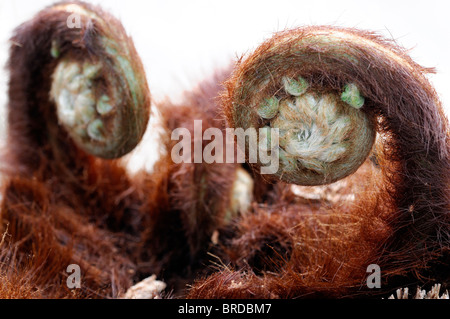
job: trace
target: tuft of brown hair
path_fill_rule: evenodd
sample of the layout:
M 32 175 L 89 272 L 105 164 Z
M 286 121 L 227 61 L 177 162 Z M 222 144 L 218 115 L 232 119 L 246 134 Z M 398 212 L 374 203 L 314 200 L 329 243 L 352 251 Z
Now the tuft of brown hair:
M 44 9 L 33 18 L 16 29 L 11 40 L 10 59 L 8 65 L 10 75 L 9 88 L 7 147 L 5 154 L 2 158 L 4 179 L 3 199 L 0 208 L 0 233 L 6 238 L 1 247 L 1 259 L 0 276 L 5 279 L 6 285 L 0 285 L 0 295 L 8 296 L 14 283 L 24 284 L 24 289 L 14 292 L 10 297 L 24 298 L 33 297 L 52 298 L 65 297 L 117 297 L 131 285 L 136 274 L 136 263 L 132 257 L 136 252 L 125 241 L 139 242 L 142 214 L 139 210 L 140 200 L 124 167 L 116 160 L 105 160 L 92 156 L 78 146 L 58 121 L 55 104 L 50 97 L 53 70 L 62 59 L 72 59 L 76 61 L 96 61 L 106 57 L 104 47 L 99 43 L 102 37 L 111 37 L 114 41 L 119 40 L 126 46 L 134 67 L 141 76 L 138 82 L 144 92 L 139 121 L 146 123 L 139 134 L 143 134 L 149 117 L 150 97 L 142 65 L 132 43 L 118 20 L 99 8 L 82 2 L 61 2 Z M 68 289 L 65 281 L 69 275 L 65 269 L 71 264 L 80 264 L 83 280 L 82 289 L 76 292 Z M 81 28 L 70 29 L 67 25 L 68 18 L 75 9 L 81 12 Z M 101 72 L 112 71 L 113 61 L 99 61 L 105 64 Z M 108 84 L 99 79 L 97 86 Z M 101 90 L 115 90 L 103 86 Z M 133 115 L 125 119 L 133 121 Z
M 270 91 L 270 81 L 266 81 L 266 75 L 275 82 L 285 75 L 305 77 L 318 90 L 337 90 L 349 82 L 356 83 L 365 99 L 364 110 L 377 120 L 377 144 L 368 160 L 356 173 L 342 180 L 343 185 L 337 194 L 338 200 L 330 202 L 324 198 L 329 190 L 325 188 L 321 200 L 300 205 L 295 201 L 276 200 L 268 206 L 263 206 L 237 222 L 236 235 L 229 243 L 223 260 L 231 265 L 224 270 L 200 281 L 192 288 L 190 298 L 238 298 L 322 296 L 334 297 L 377 294 L 366 287 L 367 267 L 371 264 L 379 264 L 383 273 L 383 285 L 388 291 L 400 283 L 408 285 L 443 281 L 448 283 L 448 264 L 450 241 L 449 221 L 450 195 L 449 126 L 436 93 L 424 75 L 432 70 L 416 65 L 400 46 L 371 32 L 326 26 L 313 26 L 284 31 L 276 34 L 253 52 L 239 60 L 222 96 L 224 111 L 230 127 L 260 125 L 252 116 L 252 101 L 268 95 L 265 89 L 251 90 L 260 86 Z M 303 192 L 310 195 L 314 190 L 307 187 Z
M 4 179 L 0 212 L 0 298 L 118 298 L 132 285 L 154 274 L 168 285 L 164 296 L 196 298 L 240 298 L 387 297 L 397 289 L 439 282 L 448 290 L 450 185 L 449 126 L 435 91 L 426 79 L 427 70 L 413 62 L 399 46 L 370 32 L 325 26 L 300 28 L 277 33 L 247 57 L 240 59 L 233 69 L 218 70 L 214 76 L 201 83 L 178 104 L 167 100 L 157 104 L 161 125 L 159 158 L 152 170 L 131 176 L 120 160 L 107 160 L 88 154 L 77 145 L 57 122 L 54 102 L 49 98 L 51 73 L 57 62 L 52 54 L 52 36 L 65 39 L 59 53 L 84 58 L 84 53 L 97 55 L 89 39 L 97 33 L 95 18 L 83 20 L 84 29 L 71 31 L 66 28 L 67 13 L 51 6 L 17 29 L 13 37 L 10 62 L 8 146 L 2 159 Z M 350 81 L 357 84 L 366 100 L 362 111 L 373 119 L 377 134 L 375 145 L 367 159 L 355 173 L 333 184 L 319 187 L 303 187 L 260 175 L 249 164 L 174 162 L 170 153 L 177 142 L 171 138 L 175 128 L 186 128 L 190 135 L 189 143 L 205 149 L 207 142 L 195 140 L 194 120 L 202 120 L 202 135 L 209 128 L 225 129 L 246 118 L 247 110 L 234 111 L 233 102 L 245 81 L 260 81 L 261 65 L 267 66 L 274 77 L 302 75 L 318 90 L 337 90 Z M 118 21 L 97 7 L 79 2 L 64 2 L 55 6 L 74 4 L 92 12 L 117 31 L 123 30 Z M 72 290 L 66 286 L 66 267 L 78 263 L 82 272 L 82 289 Z M 378 264 L 382 272 L 382 290 L 372 290 L 366 286 L 367 266 Z M 236 205 L 234 198 L 247 190 L 252 205 Z M 340 39 L 339 45 L 330 45 L 316 39 L 318 35 Z M 236 187 L 243 174 L 254 182 Z M 248 91 L 246 96 L 251 99 L 268 92 Z M 141 64 L 133 48 L 131 58 Z M 142 113 L 150 112 L 144 102 Z

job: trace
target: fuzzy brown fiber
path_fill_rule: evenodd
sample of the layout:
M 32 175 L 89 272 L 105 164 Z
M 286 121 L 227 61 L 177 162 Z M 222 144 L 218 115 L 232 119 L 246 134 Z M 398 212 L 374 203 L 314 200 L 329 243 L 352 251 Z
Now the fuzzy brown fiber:
M 100 52 L 90 52 L 89 40 L 91 35 L 98 35 L 102 30 L 96 28 L 96 21 L 84 20 L 82 25 L 91 29 L 71 30 L 65 24 L 69 13 L 54 9 L 70 3 L 63 2 L 43 10 L 33 19 L 18 28 L 12 40 L 10 70 L 8 117 L 8 143 L 2 158 L 2 173 L 4 177 L 0 212 L 2 240 L 0 246 L 0 297 L 5 298 L 117 298 L 136 282 L 155 274 L 166 281 L 174 296 L 185 295 L 186 284 L 194 279 L 208 261 L 206 252 L 211 245 L 210 239 L 215 229 L 222 225 L 230 204 L 230 190 L 234 182 L 237 165 L 174 164 L 169 155 L 174 142 L 170 139 L 173 128 L 192 126 L 194 119 L 203 120 L 204 129 L 211 127 L 224 127 L 224 121 L 215 117 L 218 110 L 215 100 L 220 84 L 229 73 L 224 72 L 214 79 L 198 86 L 198 90 L 187 95 L 181 106 L 166 102 L 160 105 L 162 134 L 160 159 L 155 165 L 153 173 L 139 172 L 134 176 L 129 175 L 123 162 L 98 158 L 87 153 L 76 144 L 57 121 L 54 102 L 50 98 L 50 76 L 56 63 L 51 55 L 52 38 L 67 39 L 59 54 L 85 58 L 85 54 L 108 58 Z M 73 3 L 90 11 L 115 31 L 123 30 L 119 22 L 101 9 L 81 2 Z M 66 284 L 67 274 L 66 269 L 72 263 L 81 267 L 82 289 L 70 290 Z M 150 104 L 148 100 L 139 111 L 145 121 Z M 133 63 L 140 64 L 139 59 L 135 55 Z M 129 41 L 128 46 L 132 47 L 131 39 L 120 35 Z
M 226 84 L 227 90 L 222 99 L 226 116 L 230 125 L 258 125 L 247 106 L 253 105 L 250 101 L 269 94 L 262 89 L 252 91 L 253 84 L 265 80 L 265 75 L 278 79 L 287 74 L 293 77 L 300 75 L 310 81 L 311 85 L 323 90 L 339 89 L 347 82 L 355 82 L 365 98 L 364 111 L 377 119 L 378 141 L 373 157 L 379 168 L 374 171 L 361 169 L 347 181 L 347 185 L 360 184 L 362 189 L 354 191 L 355 201 L 323 209 L 313 217 L 303 208 L 293 210 L 293 204 L 275 205 L 284 219 L 294 218 L 301 219 L 289 227 L 285 224 L 277 229 L 291 229 L 288 242 L 295 243 L 282 271 L 269 272 L 257 277 L 253 271 L 223 271 L 196 285 L 192 291 L 192 297 L 216 296 L 235 297 L 270 296 L 293 297 L 301 295 L 346 295 L 345 287 L 363 294 L 365 284 L 361 281 L 366 266 L 372 263 L 378 264 L 384 272 L 386 283 L 394 283 L 397 274 L 411 281 L 448 279 L 450 196 L 449 126 L 436 93 L 425 77 L 427 70 L 416 64 L 395 44 L 369 32 L 324 26 L 301 28 L 278 33 L 248 56 L 239 61 L 231 78 Z M 271 84 L 265 89 L 272 90 Z M 277 223 L 267 222 L 272 226 Z
M 151 171 L 130 175 L 121 161 L 97 158 L 83 151 L 57 123 L 54 104 L 49 97 L 51 69 L 57 65 L 50 53 L 54 35 L 68 40 L 62 48 L 81 58 L 87 38 L 62 26 L 68 16 L 49 7 L 16 30 L 11 50 L 9 94 L 8 143 L 1 157 L 3 179 L 0 212 L 0 298 L 118 298 L 132 285 L 154 274 L 168 285 L 162 297 L 215 298 L 252 298 L 387 297 L 399 288 L 426 287 L 439 281 L 446 290 L 450 283 L 449 270 L 450 152 L 449 127 L 436 94 L 425 77 L 428 70 L 417 65 L 396 45 L 370 32 L 330 27 L 307 27 L 278 33 L 250 55 L 252 60 L 241 59 L 233 68 L 220 71 L 185 94 L 183 101 L 176 104 L 168 100 L 155 104 L 161 120 L 159 159 Z M 241 85 L 240 79 L 257 81 L 258 70 L 253 68 L 255 60 L 270 67 L 273 54 L 269 49 L 274 45 L 281 48 L 287 63 L 270 71 L 275 76 L 302 74 L 315 89 L 336 90 L 351 80 L 357 84 L 365 98 L 364 111 L 375 120 L 378 137 L 370 156 L 355 173 L 334 184 L 320 188 L 303 188 L 263 176 L 246 164 L 173 163 L 170 151 L 176 143 L 170 136 L 175 128 L 187 128 L 191 135 L 191 144 L 195 145 L 194 120 L 202 120 L 203 132 L 210 127 L 225 130 L 239 116 L 229 107 Z M 254 182 L 251 206 L 234 209 L 233 199 L 238 171 L 245 169 Z M 328 47 L 312 40 L 299 47 L 300 39 L 312 39 L 319 34 L 345 34 L 342 45 Z M 378 263 L 382 272 L 382 289 L 369 289 L 366 284 L 367 267 Z M 68 289 L 66 267 L 78 263 L 82 272 L 81 289 Z M 99 8 L 76 2 L 101 16 L 111 28 L 122 28 L 115 19 Z M 290 61 L 301 56 L 303 63 L 293 71 Z M 210 141 L 202 141 L 202 151 Z

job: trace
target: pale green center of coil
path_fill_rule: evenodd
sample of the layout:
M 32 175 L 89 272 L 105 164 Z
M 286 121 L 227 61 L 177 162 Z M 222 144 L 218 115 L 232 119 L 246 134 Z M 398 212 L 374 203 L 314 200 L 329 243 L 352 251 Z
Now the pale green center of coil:
M 108 136 L 105 119 L 115 114 L 115 101 L 105 94 L 101 94 L 99 98 L 96 97 L 96 88 L 95 79 L 97 78 L 102 67 L 101 64 L 95 64 L 88 62 L 81 63 L 74 61 L 61 61 L 57 66 L 53 74 L 53 79 L 51 91 L 51 97 L 55 101 L 57 114 L 59 122 L 65 127 L 70 135 L 77 141 L 84 144 L 88 141 L 95 143 L 106 143 Z
M 370 136 L 356 136 L 365 129 L 369 132 L 368 122 L 363 113 L 359 110 L 364 104 L 364 99 L 355 84 L 351 83 L 345 86 L 340 96 L 335 93 L 318 93 L 309 91 L 308 82 L 300 77 L 296 79 L 283 76 L 281 85 L 285 93 L 282 98 L 272 96 L 264 99 L 258 106 L 256 110 L 259 116 L 267 123 L 260 133 L 260 139 L 267 141 L 267 145 L 270 145 L 272 128 L 278 129 L 280 166 L 283 173 L 293 173 L 299 169 L 311 171 L 322 176 L 327 176 L 332 174 L 333 164 L 340 161 L 339 169 L 352 169 L 353 161 L 351 152 L 354 147 L 353 143 L 365 143 L 364 139 L 370 140 Z M 263 142 L 260 151 L 268 151 Z M 355 129 L 356 122 L 360 128 Z M 356 153 L 356 157 L 361 155 Z

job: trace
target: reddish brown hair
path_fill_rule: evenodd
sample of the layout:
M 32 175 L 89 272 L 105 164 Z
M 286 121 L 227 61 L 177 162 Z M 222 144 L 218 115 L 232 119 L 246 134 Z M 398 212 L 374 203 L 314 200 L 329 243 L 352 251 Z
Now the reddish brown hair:
M 49 7 L 16 30 L 12 39 L 9 92 L 8 145 L 2 160 L 6 164 L 2 205 L 0 211 L 0 294 L 1 298 L 118 297 L 131 285 L 153 274 L 168 283 L 168 296 L 198 298 L 269 298 L 385 296 L 397 287 L 422 285 L 438 282 L 448 285 L 450 195 L 449 127 L 436 93 L 424 76 L 429 70 L 417 65 L 395 44 L 369 32 L 331 27 L 307 27 L 278 33 L 234 66 L 201 83 L 177 105 L 168 100 L 157 104 L 162 128 L 160 157 L 152 171 L 130 176 L 120 161 L 97 158 L 81 150 L 57 123 L 54 103 L 49 99 L 50 76 L 56 63 L 51 54 L 53 36 L 62 39 L 61 54 L 72 54 L 81 59 L 87 52 L 102 57 L 89 42 L 98 31 L 95 21 L 84 21 L 82 30 L 66 29 L 67 13 Z M 320 189 L 303 188 L 264 178 L 245 164 L 173 163 L 169 152 L 174 145 L 170 135 L 175 128 L 183 127 L 192 132 L 194 120 L 203 120 L 203 131 L 210 127 L 224 128 L 235 125 L 231 107 L 242 81 L 258 81 L 259 65 L 267 65 L 274 76 L 282 76 L 284 71 L 298 72 L 318 88 L 337 89 L 350 80 L 358 84 L 366 100 L 364 111 L 376 118 L 379 138 L 375 149 L 358 171 L 340 182 Z M 237 173 L 243 167 L 255 181 L 251 207 L 229 215 Z M 345 51 L 340 57 L 330 48 L 310 42 L 299 48 L 298 41 L 319 34 L 346 34 Z M 71 291 L 65 284 L 68 264 L 79 264 L 82 271 L 82 289 Z M 382 290 L 371 290 L 366 287 L 367 267 L 378 263 L 383 273 Z M 123 31 L 118 21 L 99 8 L 76 2 L 107 22 L 108 27 Z M 302 67 L 291 69 L 299 55 L 301 49 Z M 272 61 L 281 57 L 282 65 L 271 70 Z M 272 51 L 273 45 L 280 48 L 281 55 Z M 133 60 L 139 61 L 136 51 L 132 50 Z

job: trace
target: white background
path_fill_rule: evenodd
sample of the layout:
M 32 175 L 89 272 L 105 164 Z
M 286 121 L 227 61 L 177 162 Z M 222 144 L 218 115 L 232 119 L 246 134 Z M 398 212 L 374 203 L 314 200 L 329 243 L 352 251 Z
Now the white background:
M 135 45 L 145 65 L 151 91 L 154 99 L 159 100 L 167 96 L 178 99 L 183 90 L 187 90 L 195 86 L 198 81 L 212 73 L 215 68 L 228 65 L 231 60 L 253 49 L 265 39 L 271 36 L 273 32 L 302 25 L 328 24 L 376 31 L 386 37 L 395 39 L 401 46 L 410 49 L 410 54 L 415 61 L 424 66 L 436 68 L 437 74 L 429 76 L 443 102 L 446 113 L 450 116 L 450 6 L 448 1 L 440 0 L 412 1 L 378 0 L 373 2 L 344 0 L 336 1 L 305 0 L 295 1 L 280 0 L 238 1 L 233 0 L 211 1 L 186 1 L 96 0 L 91 2 L 102 6 L 120 19 L 128 32 L 134 39 Z M 8 54 L 8 40 L 14 28 L 31 17 L 42 8 L 54 2 L 50 0 L 0 0 L 0 66 L 5 65 Z M 0 68 L 0 137 L 4 124 L 4 107 L 6 103 L 6 93 L 7 73 Z M 155 152 L 151 150 L 151 138 L 144 142 L 145 149 L 139 155 L 140 161 L 134 161 L 133 166 L 154 160 Z

